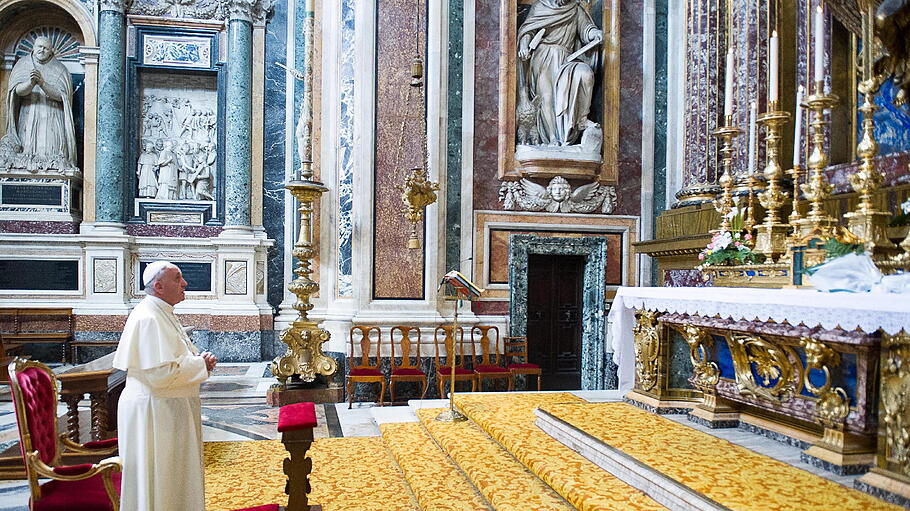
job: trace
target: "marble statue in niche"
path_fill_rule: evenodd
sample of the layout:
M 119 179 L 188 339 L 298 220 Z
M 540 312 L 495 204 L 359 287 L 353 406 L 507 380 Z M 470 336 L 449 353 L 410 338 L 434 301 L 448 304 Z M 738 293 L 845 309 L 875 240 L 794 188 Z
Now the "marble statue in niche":
M 77 170 L 76 138 L 72 107 L 74 89 L 70 73 L 56 57 L 53 44 L 47 37 L 39 36 L 34 40 L 32 53 L 21 58 L 16 62 L 10 74 L 6 100 L 8 116 L 5 136 L 0 141 L 0 166 L 23 168 L 31 170 L 52 170 L 68 171 Z
M 139 192 L 139 197 L 155 197 L 158 189 L 157 168 L 157 156 L 155 152 L 155 144 L 149 140 L 144 140 L 142 144 L 142 153 L 139 155 L 137 172 Z
M 144 146 L 151 145 L 155 152 L 144 150 L 140 158 L 138 196 L 166 200 L 214 200 L 214 182 L 217 153 L 217 117 L 213 109 L 206 106 L 204 102 L 182 98 L 148 95 L 143 98 L 142 115 L 140 130 Z M 143 158 L 147 152 L 154 158 L 157 189 L 153 192 L 151 188 L 142 184 Z
M 567 159 L 600 159 L 602 136 L 601 126 L 589 118 L 595 86 L 595 70 L 598 66 L 598 48 L 604 39 L 603 31 L 597 27 L 584 5 L 578 0 L 539 0 L 532 5 L 527 17 L 518 29 L 518 99 L 516 107 L 517 158 L 525 152 L 527 157 L 548 157 Z
M 499 199 L 503 204 L 504 209 L 511 210 L 540 211 L 566 213 L 586 213 L 599 212 L 605 214 L 612 213 L 616 203 L 615 187 L 602 185 L 598 181 L 582 185 L 573 190 L 568 180 L 560 176 L 553 177 L 546 187 L 525 178 L 518 181 L 507 181 L 502 183 L 499 192 Z

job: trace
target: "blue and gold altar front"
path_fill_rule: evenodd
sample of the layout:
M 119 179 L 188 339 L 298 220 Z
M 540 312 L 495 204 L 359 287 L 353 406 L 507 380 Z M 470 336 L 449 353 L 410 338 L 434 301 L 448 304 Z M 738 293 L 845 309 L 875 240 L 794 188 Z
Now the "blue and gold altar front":
M 841 475 L 868 472 L 856 485 L 875 494 L 877 478 L 885 477 L 890 481 L 910 482 L 907 450 L 910 424 L 905 419 L 910 409 L 903 389 L 910 386 L 910 374 L 905 367 L 910 357 L 910 303 L 896 295 L 884 293 L 828 293 L 803 289 L 710 288 L 621 288 L 610 313 L 611 339 L 619 370 L 620 388 L 629 402 L 658 413 L 688 413 L 690 420 L 712 428 L 738 427 L 803 447 L 802 460 Z

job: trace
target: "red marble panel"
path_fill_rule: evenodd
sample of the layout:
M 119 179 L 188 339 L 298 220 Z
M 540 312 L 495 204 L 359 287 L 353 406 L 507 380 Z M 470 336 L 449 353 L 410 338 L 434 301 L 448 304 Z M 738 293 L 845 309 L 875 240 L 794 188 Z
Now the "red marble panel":
M 378 4 L 377 29 L 376 137 L 375 144 L 374 197 L 374 276 L 373 297 L 377 299 L 423 299 L 424 261 L 423 251 L 406 248 L 412 225 L 404 219 L 401 193 L 397 187 L 403 185 L 405 177 L 412 167 L 423 165 L 423 125 L 420 91 L 410 88 L 410 64 L 415 53 L 415 2 L 407 0 L 380 0 Z M 423 225 L 418 225 L 418 233 L 423 246 Z M 419 3 L 421 9 L 425 11 L 425 4 Z M 407 96 L 412 89 L 410 103 Z M 420 45 L 426 40 L 420 36 Z M 421 12 L 420 20 L 426 19 Z
M 492 315 L 509 315 L 509 301 L 474 301 L 472 304 L 472 310 L 477 316 Z
M 77 223 L 71 222 L 47 221 L 22 221 L 4 220 L 0 222 L 0 232 L 11 233 L 62 234 L 75 234 L 79 231 Z
M 196 238 L 202 238 L 217 237 L 222 231 L 222 227 L 216 226 L 197 226 L 165 225 L 128 224 L 126 227 L 127 234 L 134 236 L 177 237 Z

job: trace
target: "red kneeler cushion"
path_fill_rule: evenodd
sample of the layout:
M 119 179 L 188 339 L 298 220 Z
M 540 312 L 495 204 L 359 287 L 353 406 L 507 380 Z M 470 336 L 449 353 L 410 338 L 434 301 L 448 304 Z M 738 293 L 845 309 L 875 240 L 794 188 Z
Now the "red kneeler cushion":
M 382 376 L 382 372 L 378 370 L 374 369 L 364 368 L 354 368 L 356 369 L 351 369 L 349 375 L 352 376 Z
M 509 364 L 508 367 L 510 369 L 540 369 L 540 366 L 535 364 L 525 363 L 522 363 L 518 364 Z
M 460 367 L 456 367 L 455 370 L 456 375 L 472 375 L 474 374 L 472 370 L 465 369 Z M 438 368 L 438 373 L 444 376 L 451 375 L 451 367 L 442 366 Z
M 475 367 L 475 372 L 488 373 L 503 373 L 508 372 L 508 369 L 499 366 L 489 365 L 479 365 Z
M 98 511 L 102 509 L 112 509 L 101 476 L 96 475 L 87 479 L 78 481 L 65 481 L 53 480 L 41 485 L 41 499 L 33 504 L 33 510 L 38 511 Z M 112 480 L 115 488 L 119 494 L 121 483 L 121 473 L 113 473 Z M 99 507 L 99 503 L 104 503 L 105 507 Z
M 104 449 L 118 446 L 118 438 L 105 439 L 107 440 L 93 441 L 87 442 L 82 446 L 89 449 Z
M 317 425 L 314 402 L 303 402 L 284 406 L 279 409 L 278 432 L 294 431 L 307 428 L 315 428 Z
M 422 376 L 426 374 L 421 370 L 412 368 L 399 368 L 392 371 L 392 375 L 403 375 L 401 376 L 410 375 L 418 375 Z

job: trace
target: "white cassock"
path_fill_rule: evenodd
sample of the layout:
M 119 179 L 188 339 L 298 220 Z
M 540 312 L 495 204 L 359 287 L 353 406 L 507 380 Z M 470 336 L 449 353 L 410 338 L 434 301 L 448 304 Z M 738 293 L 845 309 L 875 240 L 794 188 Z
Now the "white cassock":
M 154 296 L 146 296 L 129 315 L 114 358 L 113 367 L 127 371 L 126 385 L 120 397 L 117 418 L 120 457 L 123 463 L 121 507 L 124 511 L 202 511 L 204 507 L 204 481 L 199 387 L 209 376 L 205 362 L 186 335 L 173 311 L 173 306 Z

